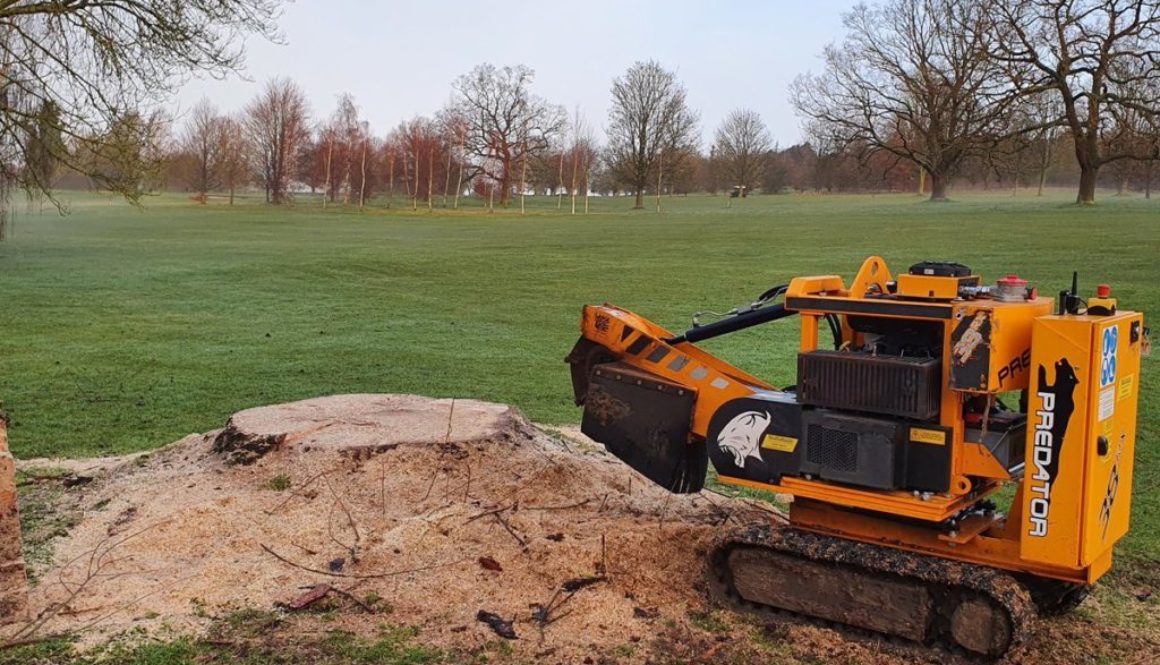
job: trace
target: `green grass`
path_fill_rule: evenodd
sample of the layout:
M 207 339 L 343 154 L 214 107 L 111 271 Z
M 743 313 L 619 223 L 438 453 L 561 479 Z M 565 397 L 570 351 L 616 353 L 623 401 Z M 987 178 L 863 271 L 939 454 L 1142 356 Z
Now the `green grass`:
M 1160 315 L 1160 201 L 1106 196 L 1092 208 L 1070 206 L 1070 191 L 1043 198 L 964 193 L 948 204 L 931 204 L 911 195 L 753 197 L 727 210 L 721 197 L 665 198 L 666 212 L 630 211 L 628 199 L 596 200 L 592 216 L 558 213 L 554 200 L 531 200 L 528 214 L 470 211 L 322 211 L 316 207 L 196 206 L 179 196 L 152 198 L 141 211 L 106 197 L 75 196 L 68 215 L 22 213 L 0 249 L 0 290 L 3 313 L 0 340 L 0 395 L 14 421 L 10 436 L 17 456 L 113 454 L 152 448 L 191 432 L 219 427 L 230 413 L 252 406 L 339 392 L 400 392 L 479 398 L 516 404 L 534 419 L 554 424 L 577 421 L 564 359 L 577 334 L 580 305 L 612 301 L 675 329 L 685 327 L 693 310 L 726 310 L 797 274 L 838 273 L 850 278 L 866 255 L 882 254 L 897 270 L 922 259 L 953 259 L 969 264 L 989 280 L 1015 270 L 1050 294 L 1065 286 L 1078 268 L 1085 293 L 1108 281 L 1123 306 Z M 1160 374 L 1155 356 L 1144 361 L 1133 531 L 1125 550 L 1154 558 L 1160 555 L 1160 400 Z M 780 384 L 793 382 L 796 327 L 782 323 L 707 343 L 705 347 Z

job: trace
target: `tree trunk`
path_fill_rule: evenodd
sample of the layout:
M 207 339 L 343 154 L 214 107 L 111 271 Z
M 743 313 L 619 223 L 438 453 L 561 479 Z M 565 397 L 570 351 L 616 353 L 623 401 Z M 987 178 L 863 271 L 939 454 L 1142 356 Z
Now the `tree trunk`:
M 1013 189 L 1012 196 L 1015 197 L 1018 195 L 1019 179 L 1019 175 L 1021 167 L 1021 151 L 1016 153 L 1014 172 L 1013 175 Z
M 635 200 L 634 209 L 643 209 L 643 205 L 644 187 L 642 186 L 637 188 Z
M 1080 205 L 1089 205 L 1095 203 L 1095 192 L 1098 174 L 1098 167 L 1091 164 L 1085 164 L 1081 162 L 1080 167 L 1081 171 L 1076 203 Z
M 427 203 L 429 211 L 433 210 L 433 176 L 434 154 L 434 145 L 432 142 L 429 146 L 428 183 L 428 190 Z
M 1074 136 L 1074 149 L 1077 163 L 1080 168 L 1080 178 L 1076 201 L 1077 205 L 1089 205 L 1095 203 L 1095 193 L 1100 165 L 1098 147 L 1098 138 L 1094 132 L 1089 132 L 1087 136 Z
M 564 152 L 561 150 L 559 161 L 558 175 L 557 192 L 558 200 L 557 209 L 562 209 L 563 183 Z
M 931 192 L 929 201 L 936 202 L 943 202 L 947 201 L 947 179 L 942 173 L 930 172 Z
M 445 170 L 445 184 L 442 201 L 442 206 L 446 209 L 448 206 L 448 199 L 450 184 L 452 156 L 450 149 L 448 149 L 447 162 Z
M 571 214 L 576 215 L 576 193 L 577 185 L 579 160 L 577 146 L 573 145 L 571 167 L 572 167 L 570 192 L 571 204 Z
M 322 210 L 326 210 L 326 203 L 327 197 L 331 196 L 331 160 L 334 156 L 334 144 L 328 143 L 326 147 L 326 186 L 322 190 Z
M 500 190 L 499 202 L 501 207 L 506 209 L 510 202 L 510 197 L 512 186 L 512 179 L 513 175 L 512 170 L 514 166 L 513 159 L 510 152 L 496 153 L 501 165 L 501 174 L 499 184 Z M 493 181 L 493 189 L 495 184 Z
M 510 171 L 510 163 L 505 163 L 500 182 L 500 206 L 506 208 L 510 202 L 510 192 L 512 183 Z M 494 183 L 493 188 L 494 191 Z
M 395 158 L 393 150 L 388 155 L 388 168 L 389 172 L 388 179 L 389 194 L 387 208 L 390 209 L 392 205 L 393 201 L 395 185 L 394 172 L 395 162 Z
M 656 212 L 661 212 L 661 195 L 663 172 L 663 153 L 658 159 L 658 175 L 657 180 L 656 203 Z
M 526 189 L 527 163 L 527 128 L 525 123 L 524 134 L 524 140 L 522 156 L 520 190 L 520 209 L 521 215 L 525 214 L 525 195 Z
M 331 176 L 332 160 L 333 146 L 332 142 L 328 142 L 328 147 L 325 174 L 324 194 L 322 204 L 324 210 L 327 206 L 327 200 L 331 193 Z
M 586 152 L 584 160 L 584 177 L 583 181 L 584 185 L 584 213 L 587 215 L 589 211 L 589 192 L 590 188 L 589 179 L 589 170 L 590 168 L 589 159 Z
M 1154 160 L 1152 159 L 1148 159 L 1145 174 L 1145 198 L 1146 200 L 1150 199 L 1151 184 L 1152 178 L 1152 171 Z
M 229 189 L 229 205 L 232 206 L 234 205 L 235 193 L 235 185 L 231 182 Z
M 1117 196 L 1124 196 L 1126 192 L 1127 186 L 1127 180 L 1128 178 L 1126 174 L 1121 174 L 1118 180 Z
M 362 210 L 365 204 L 366 172 L 366 160 L 367 144 L 365 138 L 361 158 L 361 178 L 359 200 L 359 209 Z
M 461 191 L 462 191 L 463 173 L 463 162 L 461 159 L 459 166 L 457 180 L 457 186 L 454 197 L 453 209 L 458 209 L 458 203 Z

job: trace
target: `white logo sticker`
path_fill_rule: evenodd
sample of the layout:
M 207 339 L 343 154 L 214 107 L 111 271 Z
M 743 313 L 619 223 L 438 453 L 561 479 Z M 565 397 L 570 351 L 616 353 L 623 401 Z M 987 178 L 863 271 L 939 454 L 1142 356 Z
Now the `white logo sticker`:
M 747 458 L 752 457 L 760 459 L 759 445 L 761 436 L 771 421 L 771 417 L 768 413 L 755 411 L 747 411 L 736 416 L 723 428 L 718 437 L 717 444 L 720 449 L 733 455 L 735 464 L 740 468 L 744 468 Z

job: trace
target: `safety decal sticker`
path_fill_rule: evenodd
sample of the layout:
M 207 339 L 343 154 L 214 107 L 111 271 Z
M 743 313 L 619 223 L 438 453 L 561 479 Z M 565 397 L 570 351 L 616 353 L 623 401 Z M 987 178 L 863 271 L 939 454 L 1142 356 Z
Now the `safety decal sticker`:
M 792 453 L 795 449 L 798 442 L 797 438 L 779 435 L 767 434 L 762 439 L 761 447 L 767 449 L 785 453 Z
M 1109 386 L 1100 392 L 1098 401 L 1099 405 L 1098 416 L 1098 421 L 1104 421 L 1109 419 L 1114 415 L 1115 411 L 1116 395 L 1114 386 Z
M 1104 330 L 1102 338 L 1101 368 L 1100 377 L 1100 389 L 1114 384 L 1116 379 L 1118 338 L 1118 326 L 1111 326 Z
M 1134 375 L 1130 374 L 1125 376 L 1120 380 L 1118 398 L 1120 400 L 1128 399 L 1133 394 L 1134 384 Z

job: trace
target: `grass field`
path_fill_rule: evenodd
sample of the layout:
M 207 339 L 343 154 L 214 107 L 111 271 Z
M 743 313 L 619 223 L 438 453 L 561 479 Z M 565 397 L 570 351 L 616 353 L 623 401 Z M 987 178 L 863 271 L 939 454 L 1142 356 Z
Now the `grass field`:
M 150 199 L 142 211 L 101 196 L 72 197 L 69 215 L 22 213 L 0 248 L 0 396 L 13 420 L 12 443 L 17 457 L 113 454 L 156 447 L 187 433 L 219 427 L 231 412 L 256 405 L 340 392 L 404 392 L 488 399 L 516 404 L 535 419 L 552 423 L 577 421 L 564 358 L 577 334 L 579 307 L 586 302 L 615 301 L 672 328 L 683 328 L 697 309 L 724 311 L 797 274 L 838 273 L 850 277 L 866 255 L 881 254 L 898 270 L 922 259 L 951 259 L 969 264 L 989 280 L 1015 270 L 1051 294 L 1063 287 L 1077 268 L 1085 293 L 1108 281 L 1124 306 L 1160 316 L 1160 201 L 1105 196 L 1093 209 L 1070 206 L 1071 191 L 1046 197 L 966 194 L 947 204 L 930 204 L 912 195 L 753 197 L 727 209 L 723 197 L 667 198 L 664 213 L 628 210 L 628 199 L 596 200 L 593 215 L 573 217 L 555 210 L 555 199 L 530 202 L 529 214 L 402 210 L 359 213 L 308 207 L 196 206 L 181 196 Z M 1160 559 L 1160 357 L 1145 359 L 1133 531 L 1124 548 L 1153 560 Z M 706 344 L 709 348 L 779 384 L 793 382 L 796 326 L 783 323 Z

